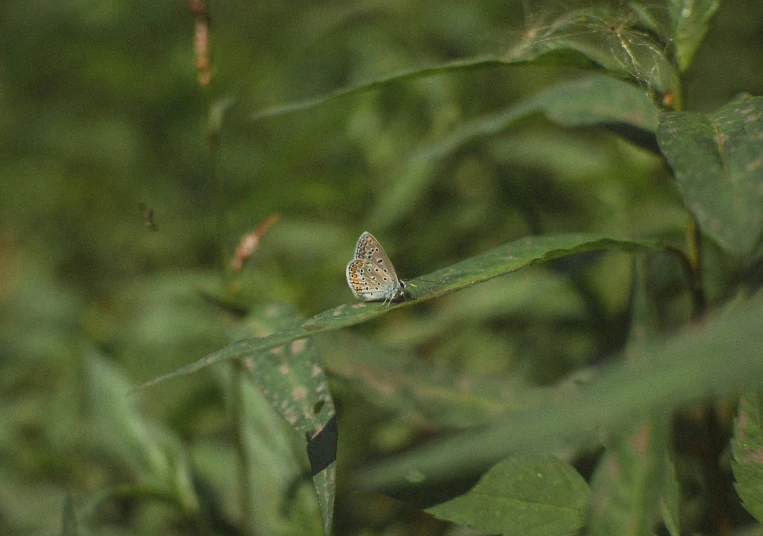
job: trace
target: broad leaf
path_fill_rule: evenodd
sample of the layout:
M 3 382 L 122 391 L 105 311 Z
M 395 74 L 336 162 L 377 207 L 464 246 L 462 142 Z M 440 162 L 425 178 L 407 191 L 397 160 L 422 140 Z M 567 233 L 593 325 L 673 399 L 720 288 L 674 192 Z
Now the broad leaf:
M 490 469 L 470 491 L 456 498 L 426 510 L 438 518 L 490 533 L 499 533 L 506 536 L 562 536 L 583 526 L 589 491 L 585 480 L 568 464 L 552 456 L 520 456 L 506 459 Z
M 763 97 L 742 95 L 712 114 L 680 112 L 663 113 L 657 135 L 660 147 L 673 170 L 685 203 L 696 217 L 703 231 L 726 247 L 740 255 L 749 253 L 761 237 L 763 230 L 763 112 Z
M 667 46 L 655 35 L 645 31 L 637 24 L 644 19 L 644 10 L 622 7 L 614 9 L 594 7 L 569 10 L 552 20 L 543 20 L 536 26 L 531 26 L 524 34 L 524 39 L 509 50 L 507 56 L 509 60 L 530 59 L 556 50 L 575 51 L 608 71 L 632 78 L 661 93 L 677 91 L 679 83 L 678 74 L 667 53 Z M 632 13 L 632 18 L 626 15 L 628 8 Z

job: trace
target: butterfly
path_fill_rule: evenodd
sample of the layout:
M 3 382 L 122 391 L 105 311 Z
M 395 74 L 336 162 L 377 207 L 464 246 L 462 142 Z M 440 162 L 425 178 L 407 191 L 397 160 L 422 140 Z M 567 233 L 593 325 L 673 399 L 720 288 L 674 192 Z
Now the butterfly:
M 382 247 L 374 236 L 367 232 L 363 232 L 359 238 L 356 245 L 354 259 L 347 264 L 346 271 L 347 282 L 354 295 L 364 301 L 382 301 L 388 305 L 394 301 L 407 299 L 406 283 L 398 277 L 393 265 Z

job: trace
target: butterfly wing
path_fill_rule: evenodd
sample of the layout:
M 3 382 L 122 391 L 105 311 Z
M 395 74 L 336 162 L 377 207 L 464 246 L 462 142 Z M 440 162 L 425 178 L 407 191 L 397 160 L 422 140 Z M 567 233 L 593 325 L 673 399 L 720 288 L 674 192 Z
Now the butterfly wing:
M 387 274 L 391 276 L 391 280 L 396 283 L 400 282 L 392 263 L 384 250 L 376 238 L 368 232 L 363 232 L 357 242 L 355 250 L 355 259 L 367 261 L 376 265 Z
M 377 301 L 381 300 L 390 302 L 402 296 L 404 283 L 400 281 L 392 264 L 379 242 L 369 232 L 364 232 L 357 241 L 355 252 L 355 258 L 348 263 L 346 270 L 347 282 L 355 296 L 366 301 Z
M 346 270 L 347 281 L 350 288 L 355 296 L 365 301 L 370 301 L 387 300 L 390 292 L 391 285 L 388 284 L 389 280 L 389 274 L 385 274 L 378 266 L 369 261 L 359 259 L 355 259 L 348 263 Z

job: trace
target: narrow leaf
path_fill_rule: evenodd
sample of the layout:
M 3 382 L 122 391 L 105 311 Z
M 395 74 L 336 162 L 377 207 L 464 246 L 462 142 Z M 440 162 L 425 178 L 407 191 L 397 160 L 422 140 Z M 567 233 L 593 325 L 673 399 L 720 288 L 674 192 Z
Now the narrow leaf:
M 594 474 L 592 486 L 591 523 L 591 534 L 621 534 L 625 535 L 651 534 L 659 505 L 666 525 L 672 536 L 678 536 L 678 484 L 668 450 L 668 426 L 664 418 L 655 417 L 631 433 L 610 443 Z M 649 253 L 634 254 L 631 306 L 631 325 L 626 354 L 630 360 L 642 355 L 634 351 L 641 345 L 658 336 L 658 321 L 655 292 L 650 286 L 651 281 L 648 275 Z
M 583 526 L 588 498 L 588 487 L 584 479 L 568 464 L 552 456 L 522 456 L 509 458 L 492 467 L 469 492 L 447 502 L 428 509 L 435 517 L 489 533 L 499 533 L 506 536 L 562 536 Z
M 470 70 L 500 68 L 516 65 L 555 65 L 589 69 L 599 67 L 617 74 L 631 77 L 662 93 L 677 90 L 678 76 L 665 52 L 666 47 L 653 36 L 636 28 L 630 28 L 621 24 L 624 19 L 622 10 L 610 10 L 594 8 L 567 11 L 556 20 L 547 22 L 541 29 L 525 32 L 523 40 L 513 46 L 504 54 L 484 54 L 405 69 L 306 99 L 266 108 L 251 115 L 253 121 L 306 110 L 341 98 L 376 90 L 387 85 L 400 83 L 446 73 L 456 73 Z M 634 20 L 639 20 L 639 14 L 634 11 Z
M 419 419 L 434 424 L 451 427 L 465 427 L 483 422 L 512 410 L 535 405 L 545 397 L 551 396 L 550 388 L 531 387 L 514 376 L 490 376 L 450 370 L 446 367 L 433 365 L 401 350 L 386 348 L 365 340 L 348 332 L 339 332 L 315 337 L 326 367 L 331 374 L 352 383 L 372 404 L 404 414 L 413 414 Z
M 520 269 L 530 265 L 572 255 L 601 250 L 627 250 L 646 249 L 661 250 L 665 247 L 658 241 L 621 239 L 591 234 L 569 234 L 527 237 L 489 251 L 411 281 L 418 287 L 416 299 L 388 306 L 378 302 L 364 302 L 351 305 L 343 304 L 290 327 L 266 336 L 242 339 L 193 363 L 144 383 L 139 390 L 171 378 L 191 373 L 224 360 L 252 357 L 261 352 L 309 336 L 346 327 L 368 321 L 401 307 L 406 307 L 418 302 L 430 300 Z
M 144 417 L 133 403 L 126 403 L 124 395 L 130 383 L 123 370 L 95 350 L 87 352 L 85 363 L 86 377 L 85 390 L 88 420 L 84 427 L 87 445 L 91 448 L 98 448 L 101 455 L 140 474 L 145 483 L 142 492 L 138 485 L 129 492 L 148 498 L 171 499 L 187 513 L 197 512 L 199 507 L 198 498 L 192 480 L 192 474 L 185 449 L 179 437 L 160 424 Z M 124 488 L 108 492 L 123 493 Z
M 399 71 L 324 94 L 311 98 L 275 106 L 257 112 L 251 116 L 251 120 L 255 121 L 305 110 L 342 98 L 378 89 L 389 84 L 395 84 L 449 72 L 460 72 L 466 70 L 486 69 L 499 67 L 512 62 L 507 62 L 498 57 L 492 56 L 477 56 L 452 61 L 407 69 Z
M 640 88 L 630 83 L 600 74 L 591 74 L 577 80 L 561 82 L 518 103 L 465 122 L 446 136 L 425 145 L 411 154 L 394 173 L 391 186 L 378 201 L 378 207 L 368 219 L 376 226 L 386 226 L 396 221 L 417 204 L 429 185 L 435 178 L 436 165 L 449 155 L 472 141 L 498 134 L 530 115 L 542 113 L 550 120 L 567 127 L 598 126 L 608 129 L 637 144 L 655 151 L 657 146 L 654 134 L 659 122 L 659 110 Z
M 763 103 L 763 97 L 742 95 L 712 114 L 677 112 L 662 114 L 658 133 L 658 142 L 673 171 L 686 204 L 696 217 L 703 231 L 727 248 L 741 255 L 748 253 L 760 239 L 763 228 Z
M 373 465 L 357 474 L 355 480 L 358 486 L 376 490 L 404 484 L 413 472 L 430 484 L 482 469 L 510 454 L 551 452 L 556 448 L 569 448 L 596 439 L 601 428 L 615 434 L 630 423 L 711 396 L 724 396 L 757 382 L 763 373 L 763 338 L 763 295 L 688 332 L 636 349 L 631 360 L 617 362 L 604 371 L 585 388 L 561 401 L 555 401 L 527 411 L 519 411 L 489 427 L 482 427 L 451 435 Z

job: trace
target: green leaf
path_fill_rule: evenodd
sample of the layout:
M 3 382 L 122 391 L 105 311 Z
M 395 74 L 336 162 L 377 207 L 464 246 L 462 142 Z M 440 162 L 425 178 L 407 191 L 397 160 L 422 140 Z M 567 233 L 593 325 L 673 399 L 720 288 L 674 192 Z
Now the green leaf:
M 318 359 L 312 340 L 302 338 L 243 359 L 242 364 L 249 380 L 254 384 L 270 405 L 307 443 L 307 451 L 312 471 L 313 481 L 324 524 L 324 534 L 329 535 L 332 523 L 335 492 L 335 466 L 337 442 L 335 408 L 321 363 Z M 282 305 L 271 305 L 256 313 L 236 331 L 261 336 L 293 324 L 300 316 L 292 309 Z
M 96 447 L 102 455 L 127 469 L 141 475 L 146 484 L 128 489 L 114 489 L 112 493 L 145 497 L 174 502 L 186 515 L 196 515 L 200 509 L 186 452 L 179 438 L 167 428 L 142 416 L 135 406 L 134 401 L 125 400 L 124 394 L 130 384 L 122 370 L 94 350 L 86 356 L 86 395 L 88 419 L 83 436 L 90 448 Z M 109 498 L 105 496 L 101 500 Z
M 485 54 L 405 69 L 310 98 L 266 108 L 251 115 L 251 122 L 306 110 L 335 100 L 375 90 L 390 84 L 396 84 L 442 74 L 520 65 L 548 65 L 587 68 L 601 67 L 616 74 L 632 77 L 663 93 L 669 90 L 676 91 L 678 83 L 677 73 L 664 53 L 665 47 L 652 36 L 639 30 L 622 27 L 623 13 L 617 10 L 605 10 L 595 8 L 569 11 L 537 32 L 526 32 L 527 38 L 502 55 Z M 230 103 L 225 101 L 226 110 Z
M 345 88 L 341 88 L 326 94 L 303 100 L 270 107 L 255 113 L 251 116 L 251 120 L 255 121 L 305 110 L 342 98 L 378 89 L 389 84 L 395 84 L 445 73 L 465 71 L 500 67 L 512 63 L 496 56 L 477 56 L 461 59 L 403 70 L 371 80 L 365 81 Z
M 400 307 L 406 307 L 460 290 L 487 280 L 510 273 L 530 265 L 572 255 L 601 250 L 631 250 L 644 249 L 663 250 L 664 246 L 659 241 L 610 238 L 604 235 L 586 234 L 567 234 L 526 237 L 447 267 L 409 282 L 417 286 L 415 299 L 386 306 L 380 302 L 364 302 L 351 305 L 344 304 L 318 314 L 311 318 L 266 336 L 242 339 L 195 362 L 144 383 L 139 389 L 145 388 L 171 378 L 195 372 L 201 369 L 226 360 L 253 357 L 262 352 L 305 337 L 365 322 L 388 313 Z
M 589 529 L 592 536 L 608 536 L 614 534 L 625 536 L 649 536 L 655 524 L 664 482 L 663 474 L 667 465 L 668 428 L 666 419 L 655 419 L 640 427 L 634 432 L 616 440 L 600 460 L 593 477 Z
M 661 116 L 657 142 L 673 170 L 685 203 L 696 217 L 703 231 L 725 247 L 741 255 L 750 252 L 760 238 L 763 226 L 763 138 L 763 97 L 741 95 L 713 114 L 681 112 L 665 113 Z
M 731 443 L 733 456 L 732 469 L 736 480 L 735 487 L 747 511 L 760 522 L 763 523 L 763 476 L 763 407 L 758 393 L 752 392 L 740 398 L 739 408 L 734 430 L 734 437 Z
M 510 536 L 545 536 L 564 535 L 583 526 L 589 491 L 585 480 L 568 464 L 552 456 L 521 456 L 508 458 L 491 468 L 469 492 L 447 502 L 428 509 L 435 517 L 482 531 Z
M 611 129 L 623 136 L 648 147 L 657 146 L 652 133 L 656 132 L 659 121 L 659 110 L 640 88 L 624 81 L 600 74 L 592 74 L 576 80 L 561 82 L 518 103 L 501 110 L 465 122 L 446 136 L 426 145 L 412 153 L 397 170 L 392 180 L 392 185 L 379 200 L 376 210 L 369 216 L 370 226 L 386 226 L 396 221 L 417 203 L 435 177 L 436 164 L 440 162 L 448 155 L 474 140 L 498 134 L 522 119 L 536 113 L 542 113 L 550 120 L 568 127 L 597 126 Z
M 555 400 L 526 411 L 519 411 L 487 427 L 481 427 L 443 438 L 368 467 L 355 476 L 357 486 L 377 490 L 406 483 L 413 471 L 430 484 L 482 469 L 510 454 L 551 452 L 556 448 L 572 448 L 596 439 L 602 428 L 615 435 L 634 422 L 710 396 L 725 396 L 758 381 L 763 373 L 763 338 L 763 294 L 718 318 L 708 320 L 701 326 L 662 341 L 643 346 L 628 354 L 630 359 L 612 364 L 580 392 L 571 394 L 565 400 Z
M 223 392 L 229 395 L 230 413 L 235 419 L 235 456 L 228 462 L 236 465 L 235 470 L 228 473 L 227 478 L 217 484 L 230 488 L 233 484 L 239 491 L 234 495 L 238 500 L 241 513 L 241 531 L 247 534 L 270 534 L 281 536 L 313 535 L 322 533 L 324 529 L 318 519 L 320 512 L 312 490 L 312 497 L 306 493 L 307 484 L 303 477 L 307 466 L 304 454 L 304 438 L 295 433 L 271 405 L 253 382 L 248 371 L 243 363 L 235 363 L 230 367 L 218 367 L 213 374 L 222 380 Z
M 709 28 L 710 22 L 720 5 L 720 0 L 669 0 L 669 11 L 672 28 L 672 39 L 674 44 L 676 60 L 681 71 L 686 71 L 691 64 L 694 56 Z
M 644 19 L 642 10 L 625 7 L 614 8 L 587 7 L 569 10 L 552 20 L 544 19 L 538 27 L 530 27 L 524 34 L 524 39 L 508 51 L 507 56 L 510 60 L 524 59 L 528 60 L 555 50 L 575 51 L 607 71 L 632 78 L 661 93 L 677 90 L 679 85 L 678 74 L 667 53 L 667 46 L 656 36 L 644 31 L 637 23 Z M 629 19 L 628 10 L 633 15 Z
M 336 491 L 336 463 L 333 462 L 312 476 L 318 502 L 321 512 L 323 520 L 324 536 L 330 536 L 333 520 L 334 506 Z M 334 445 L 334 459 L 336 456 L 336 436 L 333 441 Z
M 243 365 L 249 373 L 249 377 L 272 406 L 301 437 L 312 436 L 322 429 L 335 415 L 335 409 L 328 387 L 328 383 L 312 342 L 307 339 L 294 339 L 290 344 L 277 347 L 256 356 L 248 356 L 244 358 Z M 238 335 L 247 334 L 255 338 L 264 337 L 280 329 L 287 329 L 300 319 L 297 313 L 291 308 L 281 304 L 274 304 L 266 307 L 259 314 L 254 313 L 241 329 L 235 330 Z
M 562 82 L 528 99 L 525 106 L 534 111 L 544 113 L 548 119 L 568 127 L 621 124 L 655 133 L 659 122 L 659 109 L 646 95 L 643 90 L 634 85 L 612 77 L 599 74 L 591 74 L 576 80 Z

